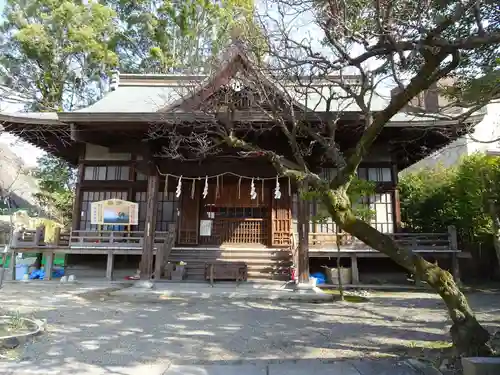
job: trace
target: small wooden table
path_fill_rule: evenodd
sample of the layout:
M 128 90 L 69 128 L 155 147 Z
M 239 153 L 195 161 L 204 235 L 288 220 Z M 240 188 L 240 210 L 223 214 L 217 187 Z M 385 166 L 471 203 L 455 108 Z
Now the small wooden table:
M 247 263 L 242 262 L 214 261 L 205 263 L 205 279 L 210 281 L 211 286 L 214 287 L 214 280 L 235 280 L 238 286 L 241 281 L 247 281 Z

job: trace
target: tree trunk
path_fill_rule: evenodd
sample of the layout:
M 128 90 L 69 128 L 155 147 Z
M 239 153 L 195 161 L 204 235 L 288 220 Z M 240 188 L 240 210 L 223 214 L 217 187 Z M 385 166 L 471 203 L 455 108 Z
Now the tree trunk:
M 336 231 L 336 236 L 337 258 L 337 262 L 338 282 L 338 286 L 340 297 L 341 300 L 344 301 L 344 293 L 342 280 L 341 263 L 341 253 L 340 242 L 342 237 L 341 236 L 339 232 L 339 226 L 340 225 L 336 224 L 335 233 Z
M 493 199 L 488 199 L 488 206 L 493 225 L 493 243 L 496 254 L 498 265 L 497 271 L 497 275 L 500 275 L 500 221 L 497 208 L 495 203 Z
M 415 253 L 410 249 L 399 247 L 392 238 L 380 232 L 354 215 L 350 207 L 350 202 L 345 192 L 337 190 L 322 193 L 322 201 L 332 218 L 342 229 L 351 234 L 372 248 L 385 254 L 397 263 L 429 284 L 441 297 L 445 303 L 453 323 L 450 329 L 452 340 L 458 355 L 473 356 L 486 356 L 491 355 L 492 351 L 488 344 L 490 336 L 488 331 L 481 326 L 474 315 L 464 295 L 454 281 L 450 273 L 431 263 Z

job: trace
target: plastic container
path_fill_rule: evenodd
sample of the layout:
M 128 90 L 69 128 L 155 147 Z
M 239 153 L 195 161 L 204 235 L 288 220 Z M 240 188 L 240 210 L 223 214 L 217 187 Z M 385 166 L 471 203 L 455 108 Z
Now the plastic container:
M 20 264 L 16 264 L 15 277 L 16 280 L 23 280 L 24 275 L 27 274 L 28 274 L 28 265 Z

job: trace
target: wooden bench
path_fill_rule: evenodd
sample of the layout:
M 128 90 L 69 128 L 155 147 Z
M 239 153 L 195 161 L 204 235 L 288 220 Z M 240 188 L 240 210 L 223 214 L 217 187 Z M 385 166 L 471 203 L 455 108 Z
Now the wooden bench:
M 239 282 L 247 280 L 247 276 L 248 268 L 246 263 L 242 262 L 213 261 L 205 263 L 205 279 L 210 281 L 213 288 L 214 284 L 214 280 L 235 280 L 239 285 Z

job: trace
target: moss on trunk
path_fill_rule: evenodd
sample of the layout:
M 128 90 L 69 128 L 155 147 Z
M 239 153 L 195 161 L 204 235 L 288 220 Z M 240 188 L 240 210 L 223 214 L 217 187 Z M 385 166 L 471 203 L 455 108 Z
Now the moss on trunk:
M 490 336 L 488 331 L 479 324 L 463 293 L 459 289 L 450 273 L 431 263 L 409 249 L 399 247 L 392 238 L 380 232 L 365 222 L 357 218 L 352 212 L 349 199 L 343 190 L 336 190 L 322 193 L 322 201 L 332 218 L 342 229 L 359 239 L 372 248 L 385 254 L 397 263 L 430 285 L 441 297 L 446 305 L 453 323 L 450 331 L 452 339 L 458 355 L 463 356 L 491 355 L 492 351 L 488 344 Z

